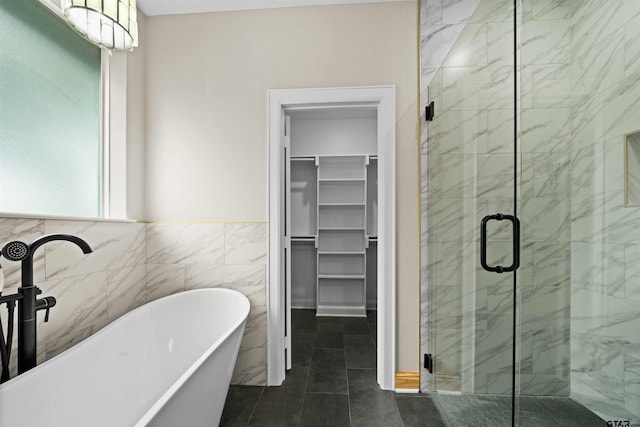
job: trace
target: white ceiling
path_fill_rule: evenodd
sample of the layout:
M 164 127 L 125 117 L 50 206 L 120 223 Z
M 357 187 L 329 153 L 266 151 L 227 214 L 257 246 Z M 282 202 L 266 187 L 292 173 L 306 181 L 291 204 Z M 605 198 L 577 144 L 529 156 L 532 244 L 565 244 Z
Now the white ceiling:
M 273 8 L 336 4 L 367 3 L 373 3 L 393 1 L 403 1 L 401 0 L 137 0 L 137 5 L 146 16 L 195 13 L 216 12 L 224 11 Z

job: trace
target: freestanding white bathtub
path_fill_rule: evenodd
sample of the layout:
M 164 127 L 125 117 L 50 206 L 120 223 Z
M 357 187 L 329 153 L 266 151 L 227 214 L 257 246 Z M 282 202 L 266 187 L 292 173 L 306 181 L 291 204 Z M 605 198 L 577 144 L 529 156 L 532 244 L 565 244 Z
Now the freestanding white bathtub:
M 46 362 L 0 386 L 0 427 L 46 427 L 190 426 L 218 426 L 236 360 L 250 306 L 246 297 L 236 291 L 225 289 L 203 289 L 184 292 L 166 297 L 137 308 L 77 345 Z

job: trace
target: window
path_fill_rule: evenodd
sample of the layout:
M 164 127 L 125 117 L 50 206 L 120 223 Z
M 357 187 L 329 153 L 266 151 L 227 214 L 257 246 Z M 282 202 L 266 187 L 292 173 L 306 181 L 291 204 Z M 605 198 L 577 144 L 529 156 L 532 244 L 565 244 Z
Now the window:
M 36 0 L 2 0 L 0 4 L 0 212 L 7 213 L 85 217 L 101 217 L 101 153 L 100 132 L 101 50 L 81 38 L 66 23 Z

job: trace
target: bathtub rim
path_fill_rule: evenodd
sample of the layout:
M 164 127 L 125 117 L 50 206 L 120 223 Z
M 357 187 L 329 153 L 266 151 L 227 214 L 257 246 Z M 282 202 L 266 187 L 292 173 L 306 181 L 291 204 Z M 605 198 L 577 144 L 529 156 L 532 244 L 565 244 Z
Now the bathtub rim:
M 247 297 L 239 291 L 227 288 L 203 288 L 183 291 L 160 298 L 142 305 L 128 312 L 77 344 L 49 359 L 30 370 L 0 385 L 0 390 L 6 393 L 10 393 L 12 388 L 19 385 L 21 381 L 38 374 L 43 367 L 54 361 L 64 359 L 72 349 L 77 349 L 89 345 L 99 337 L 100 333 L 116 326 L 130 317 L 134 316 L 136 312 L 148 309 L 152 305 L 156 305 L 163 301 L 176 298 L 183 294 L 210 293 L 234 294 L 240 304 L 238 313 L 241 313 L 232 325 L 211 344 L 163 393 L 146 411 L 133 426 L 137 427 L 146 425 L 202 364 L 218 347 L 240 328 L 244 326 L 250 311 L 250 303 Z

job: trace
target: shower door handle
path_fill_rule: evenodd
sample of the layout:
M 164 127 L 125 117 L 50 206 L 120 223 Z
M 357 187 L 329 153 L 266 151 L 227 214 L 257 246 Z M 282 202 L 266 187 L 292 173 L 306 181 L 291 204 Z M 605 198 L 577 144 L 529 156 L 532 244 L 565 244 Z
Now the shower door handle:
M 481 222 L 481 266 L 487 271 L 499 273 L 514 271 L 518 269 L 520 262 L 520 222 L 518 218 L 512 215 L 503 214 L 497 213 L 499 214 L 488 215 L 483 218 Z M 489 266 L 487 263 L 487 223 L 492 220 L 500 221 L 507 220 L 512 222 L 513 232 L 513 260 L 511 266 Z

